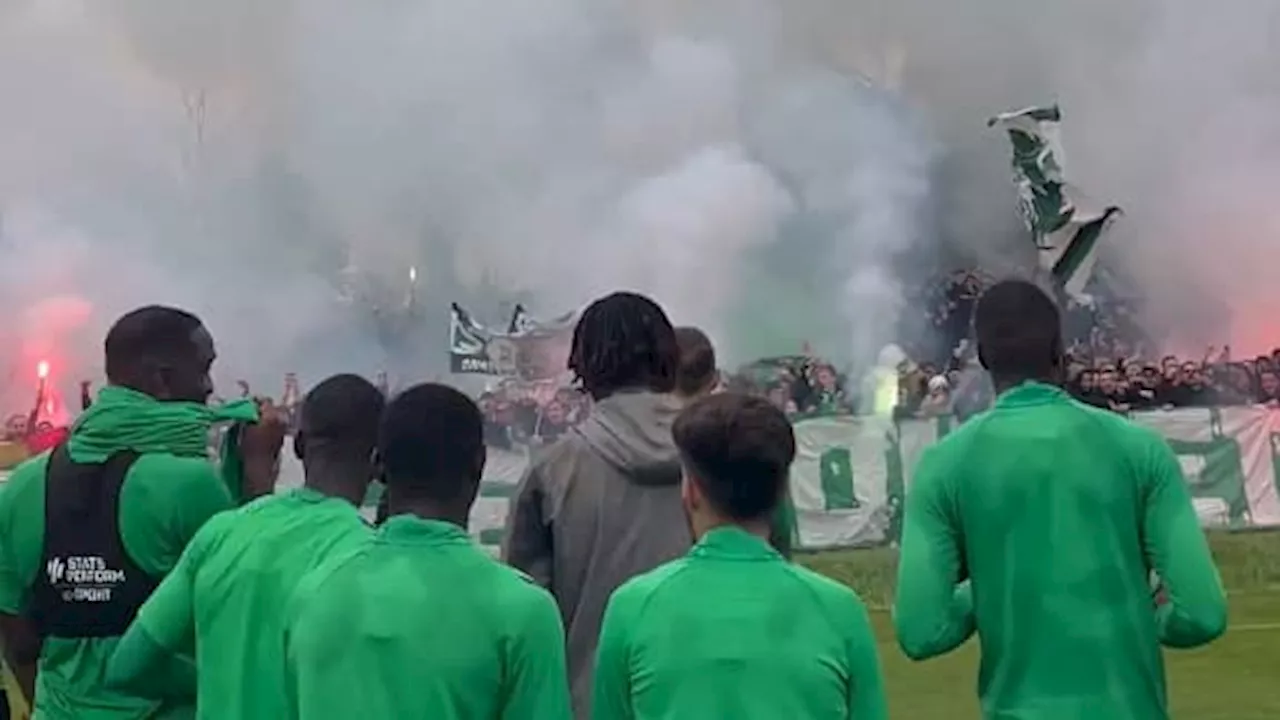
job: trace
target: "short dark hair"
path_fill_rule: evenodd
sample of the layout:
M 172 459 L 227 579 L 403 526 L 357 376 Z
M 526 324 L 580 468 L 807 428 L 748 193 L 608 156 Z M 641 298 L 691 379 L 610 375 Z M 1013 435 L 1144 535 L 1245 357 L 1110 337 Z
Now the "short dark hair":
M 674 388 L 679 353 L 673 327 L 661 307 L 648 297 L 628 292 L 617 292 L 595 301 L 584 310 L 574 330 L 568 367 L 593 399 L 602 399 L 621 389 L 633 387 L 647 388 L 655 392 L 671 392 Z
M 300 406 L 299 431 L 309 447 L 314 448 L 322 444 L 331 446 L 340 451 L 364 452 L 366 456 L 377 440 L 379 421 L 386 404 L 384 396 L 370 381 L 356 374 L 339 374 L 330 377 L 318 384 L 307 393 Z
M 716 376 L 717 362 L 714 349 L 708 337 L 698 327 L 675 327 L 675 333 L 679 356 L 675 386 L 678 393 L 687 396 L 691 396 L 707 389 L 714 381 Z
M 673 427 L 673 435 L 683 463 L 709 502 L 728 518 L 739 521 L 756 520 L 770 515 L 784 498 L 787 489 L 789 470 L 796 451 L 793 429 L 783 412 L 761 397 L 738 393 L 720 393 L 707 396 L 693 403 L 680 414 Z
M 976 304 L 973 321 L 979 356 L 983 365 L 993 376 L 1015 379 L 1033 379 L 1046 377 L 1061 363 L 1064 352 L 1060 313 L 1052 298 L 1034 283 L 1019 279 L 1009 279 L 996 283 L 984 292 Z
M 186 354 L 195 352 L 194 334 L 204 326 L 201 320 L 192 313 L 172 307 L 153 305 L 136 309 L 120 317 L 108 331 L 104 343 L 105 369 L 108 380 L 115 385 L 124 382 L 141 361 L 148 359 L 172 360 Z
M 483 418 L 476 404 L 468 397 L 454 388 L 434 383 L 423 383 L 412 387 L 396 396 L 387 406 L 380 423 L 377 446 L 388 486 L 411 488 L 414 495 L 442 502 L 454 501 L 474 492 L 484 466 Z

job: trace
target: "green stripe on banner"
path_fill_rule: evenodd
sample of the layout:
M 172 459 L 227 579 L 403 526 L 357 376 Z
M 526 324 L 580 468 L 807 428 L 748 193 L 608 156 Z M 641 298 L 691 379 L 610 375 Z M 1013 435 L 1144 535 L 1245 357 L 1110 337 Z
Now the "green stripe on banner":
M 1242 451 L 1239 442 L 1227 432 L 1222 410 L 1211 407 L 1208 411 L 1208 437 L 1188 438 L 1181 430 L 1171 427 L 1165 433 L 1169 444 L 1179 458 L 1188 485 L 1194 498 L 1219 501 L 1227 508 L 1227 522 L 1232 526 L 1246 525 L 1250 516 Z M 1233 428 L 1238 431 L 1246 430 L 1253 422 L 1240 422 Z M 1202 426 L 1199 422 L 1187 424 L 1194 429 Z M 1204 410 L 1190 410 L 1203 417 Z
M 1071 278 L 1085 266 L 1095 252 L 1098 242 L 1119 209 L 1113 207 L 1106 210 L 1102 216 L 1080 225 L 1066 242 L 1066 246 L 1054 263 L 1051 271 L 1054 276 L 1064 283 Z
M 905 505 L 905 477 L 901 447 L 901 424 L 892 427 L 887 435 L 888 445 L 885 452 L 887 507 L 889 518 L 888 527 L 886 531 L 886 540 L 896 545 L 901 541 L 902 515 Z
M 1280 500 L 1280 432 L 1272 431 L 1269 435 L 1270 454 L 1271 460 L 1272 478 L 1275 490 L 1276 497 Z
M 820 456 L 821 485 L 824 499 L 824 503 L 826 511 L 839 510 L 860 509 L 861 505 L 857 497 L 851 451 L 844 447 L 831 447 Z

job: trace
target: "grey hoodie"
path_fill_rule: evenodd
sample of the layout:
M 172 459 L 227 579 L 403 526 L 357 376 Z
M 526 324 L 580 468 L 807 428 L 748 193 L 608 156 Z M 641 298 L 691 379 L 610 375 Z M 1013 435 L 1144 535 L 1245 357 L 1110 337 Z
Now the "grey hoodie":
M 586 421 L 534 458 L 519 487 L 509 515 L 502 557 L 552 592 L 561 611 L 567 635 L 567 658 L 576 719 L 589 719 L 594 657 L 604 609 L 611 593 L 626 580 L 685 554 L 693 543 L 680 495 L 680 468 L 670 431 L 682 405 L 672 396 L 625 390 L 596 403 Z

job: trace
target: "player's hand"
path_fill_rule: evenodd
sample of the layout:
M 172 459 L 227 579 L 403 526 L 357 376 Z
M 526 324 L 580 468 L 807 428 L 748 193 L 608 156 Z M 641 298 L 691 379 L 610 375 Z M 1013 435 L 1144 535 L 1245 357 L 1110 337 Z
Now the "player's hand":
M 259 413 L 259 421 L 246 426 L 243 432 L 241 444 L 242 452 L 247 458 L 250 456 L 274 459 L 278 457 L 288 428 L 286 414 L 269 398 L 255 398 Z
M 244 471 L 244 500 L 271 493 L 274 489 L 279 469 L 280 453 L 287 430 L 286 418 L 270 399 L 258 398 L 259 420 L 244 427 L 241 435 L 240 450 Z
M 1153 599 L 1154 605 L 1158 608 L 1169 603 L 1168 591 L 1162 582 L 1153 590 Z

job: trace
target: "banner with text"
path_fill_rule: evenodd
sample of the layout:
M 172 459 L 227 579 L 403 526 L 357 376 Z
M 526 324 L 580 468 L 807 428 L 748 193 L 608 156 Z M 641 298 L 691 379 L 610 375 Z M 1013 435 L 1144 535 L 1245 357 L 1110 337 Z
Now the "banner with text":
M 497 331 L 480 324 L 464 309 L 455 303 L 450 308 L 450 366 L 453 373 L 481 374 L 520 378 L 527 381 L 548 380 L 564 374 L 577 313 L 569 313 L 545 322 L 535 320 L 521 305 L 517 305 L 505 331 Z

